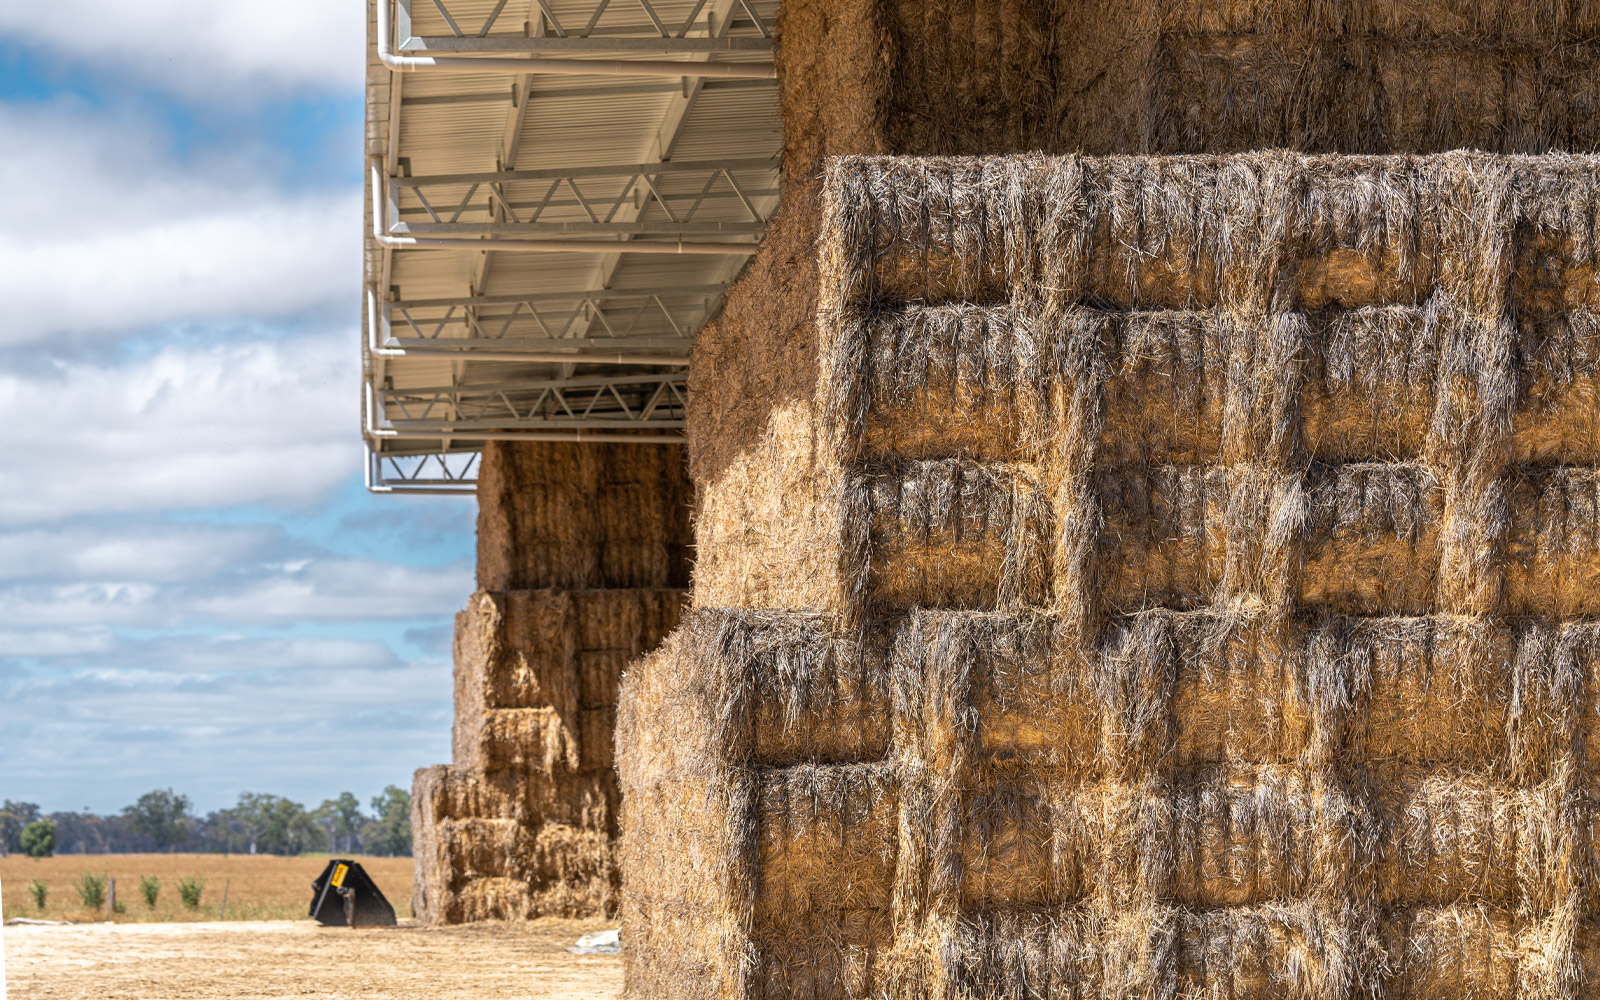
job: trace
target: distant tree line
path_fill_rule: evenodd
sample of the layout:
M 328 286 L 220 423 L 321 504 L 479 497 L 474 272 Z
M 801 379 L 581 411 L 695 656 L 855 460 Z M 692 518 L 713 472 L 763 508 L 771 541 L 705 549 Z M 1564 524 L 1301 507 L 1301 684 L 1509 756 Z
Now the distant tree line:
M 391 784 L 369 802 L 370 813 L 352 793 L 344 792 L 311 810 L 285 797 L 258 793 L 241 793 L 236 805 L 200 816 L 193 812 L 190 799 L 169 788 L 150 791 L 117 813 L 100 816 L 88 811 L 42 813 L 38 804 L 5 800 L 0 806 L 0 854 L 95 854 L 173 852 L 297 855 L 311 851 L 384 856 L 409 856 L 412 851 L 409 792 Z

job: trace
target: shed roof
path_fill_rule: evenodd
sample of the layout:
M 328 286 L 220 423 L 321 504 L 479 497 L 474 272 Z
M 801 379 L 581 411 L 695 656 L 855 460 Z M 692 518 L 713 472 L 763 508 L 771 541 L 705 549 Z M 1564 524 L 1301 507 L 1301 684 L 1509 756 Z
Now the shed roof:
M 696 332 L 717 310 L 777 204 L 781 137 L 771 47 L 779 0 L 370 0 L 367 56 L 365 245 L 362 415 L 370 488 L 383 492 L 471 491 L 481 442 L 499 439 L 680 440 L 684 416 L 684 366 Z M 387 25 L 391 37 L 381 56 L 378 31 Z

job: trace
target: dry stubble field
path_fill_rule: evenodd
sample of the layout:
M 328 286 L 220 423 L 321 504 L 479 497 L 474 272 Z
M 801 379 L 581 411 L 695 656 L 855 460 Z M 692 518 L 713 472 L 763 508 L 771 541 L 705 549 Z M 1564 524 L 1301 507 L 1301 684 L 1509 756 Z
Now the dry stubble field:
M 202 854 L 131 854 L 127 855 L 63 855 L 37 860 L 15 855 L 0 858 L 0 909 L 6 919 L 17 917 L 54 920 L 104 921 L 104 910 L 90 911 L 83 906 L 73 885 L 85 871 L 116 878 L 118 899 L 125 911 L 113 917 L 116 922 L 217 921 L 225 884 L 229 887 L 226 920 L 273 920 L 305 917 L 310 899 L 310 884 L 327 862 L 324 858 Z M 414 865 L 411 858 L 358 858 L 402 918 L 409 917 Z M 199 908 L 192 911 L 181 904 L 178 894 L 178 880 L 194 874 L 207 880 Z M 139 892 L 139 878 L 153 874 L 162 884 L 156 907 L 148 907 Z M 35 879 L 48 883 L 47 905 L 43 911 L 34 906 L 28 884 Z

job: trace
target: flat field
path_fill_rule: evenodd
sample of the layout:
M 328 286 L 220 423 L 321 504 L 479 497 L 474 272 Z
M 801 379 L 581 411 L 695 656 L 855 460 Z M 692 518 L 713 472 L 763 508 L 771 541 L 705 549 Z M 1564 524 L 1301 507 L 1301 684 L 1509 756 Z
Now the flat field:
M 7 920 L 14 917 L 85 922 L 107 920 L 104 907 L 92 910 L 84 906 L 74 885 L 86 871 L 116 878 L 116 898 L 123 911 L 110 918 L 117 923 L 218 920 L 225 886 L 227 890 L 226 921 L 305 918 L 311 896 L 310 883 L 326 865 L 326 858 L 204 854 L 126 854 L 122 855 L 63 855 L 37 860 L 17 855 L 0 858 L 0 911 Z M 412 858 L 358 858 L 402 918 L 409 917 L 413 877 Z M 191 910 L 180 903 L 178 880 L 195 875 L 206 880 L 199 907 Z M 154 876 L 162 882 L 155 907 L 148 907 L 138 888 L 141 877 Z M 36 908 L 28 887 L 34 879 L 48 884 L 45 909 Z
M 605 923 L 556 920 L 427 928 L 410 925 L 380 929 L 323 928 L 311 921 L 228 921 L 224 923 L 87 924 L 72 926 L 13 926 L 4 928 L 5 967 L 13 1000 L 259 1000 L 308 997 L 336 1000 L 482 1000 L 502 997 L 529 1000 L 616 1000 L 622 983 L 621 958 L 615 955 L 571 955 L 565 950 L 579 935 L 605 927 Z

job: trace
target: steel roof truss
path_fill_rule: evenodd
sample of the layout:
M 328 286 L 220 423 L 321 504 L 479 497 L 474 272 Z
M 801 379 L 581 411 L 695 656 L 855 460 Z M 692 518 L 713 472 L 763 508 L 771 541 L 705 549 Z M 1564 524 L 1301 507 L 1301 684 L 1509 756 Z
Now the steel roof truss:
M 504 339 L 511 326 L 526 305 L 522 303 L 516 303 L 511 311 L 507 316 L 495 339 Z M 534 320 L 548 336 L 549 332 L 538 312 L 530 307 L 526 307 L 532 312 Z
M 471 186 L 466 194 L 458 205 L 450 220 L 451 223 L 456 223 L 467 206 L 480 185 L 475 183 Z
M 605 316 L 603 311 L 598 308 L 592 299 L 586 302 L 589 314 L 585 317 L 591 325 L 597 320 L 601 323 L 609 336 L 614 337 L 618 335 Z
M 626 402 L 617 391 L 615 385 L 606 387 L 611 395 L 616 401 L 627 419 L 633 419 L 634 415 L 632 411 L 628 407 Z M 596 394 L 596 398 L 590 403 L 590 411 L 599 401 L 599 394 Z
M 768 157 L 731 157 L 689 161 L 667 161 L 621 164 L 607 164 L 578 167 L 466 172 L 443 174 L 390 177 L 391 184 L 403 188 L 427 185 L 501 181 L 542 180 L 607 176 L 626 177 L 647 171 L 657 174 L 669 172 L 693 172 L 722 169 L 774 171 L 778 164 Z M 540 96 L 536 90 L 533 96 Z
M 680 253 L 694 232 L 759 232 L 776 201 L 776 156 L 677 161 L 671 156 L 699 95 L 710 90 L 772 86 L 770 62 L 716 66 L 721 52 L 770 60 L 773 30 L 761 12 L 773 6 L 763 0 L 695 0 L 668 14 L 666 0 L 587 0 L 562 23 L 552 0 L 432 1 L 419 27 L 441 35 L 413 32 L 413 0 L 379 0 L 377 57 L 389 69 L 387 152 L 372 178 L 385 189 L 372 202 L 390 224 L 368 232 L 385 265 L 369 279 L 370 365 L 364 387 L 369 487 L 380 491 L 469 493 L 480 467 L 479 442 L 496 440 L 681 442 L 687 403 L 684 364 L 693 333 L 711 313 L 738 266 L 715 268 L 713 286 L 679 285 L 618 291 L 607 288 L 630 249 L 666 245 L 665 236 L 640 244 L 629 235 L 677 233 Z M 531 109 L 570 100 L 672 93 L 665 115 L 646 125 L 630 157 L 647 161 L 516 171 L 517 151 Z M 400 109 L 437 104 L 440 110 L 419 110 L 418 136 L 427 136 L 456 114 L 451 103 L 509 98 L 504 130 L 478 163 L 496 169 L 473 174 L 400 177 Z M 488 263 L 506 250 L 570 245 L 599 255 L 584 291 L 485 296 Z M 393 285 L 387 262 L 395 248 L 473 247 L 470 273 L 461 275 L 464 297 L 405 300 Z M 456 240 L 399 238 L 413 230 L 484 236 L 506 231 L 606 233 L 614 240 Z M 402 70 L 466 71 L 462 93 L 401 95 Z M 532 73 L 655 75 L 658 79 L 622 85 L 538 86 Z M 518 73 L 507 93 L 485 94 L 480 72 Z M 574 370 L 602 371 L 607 364 L 652 374 L 577 376 Z M 449 268 L 402 272 L 405 280 L 439 281 Z M 629 142 L 620 136 L 599 157 L 628 156 Z M 390 2 L 398 8 L 394 32 L 384 31 Z M 395 380 L 432 382 L 426 387 L 395 388 Z M 574 62 L 588 55 L 601 58 L 580 71 Z M 428 58 L 395 57 L 396 47 Z M 522 52 L 528 59 L 481 58 Z M 403 188 L 416 189 L 401 210 Z
M 500 183 L 492 183 L 489 187 L 492 198 L 500 205 L 502 210 L 512 223 L 518 223 L 522 221 L 517 215 L 514 209 L 507 199 L 504 192 L 503 187 Z
M 500 0 L 486 20 L 477 34 L 477 38 L 483 38 L 487 36 L 491 28 L 500 15 L 508 0 Z M 437 5 L 439 0 L 434 0 Z
M 481 451 L 445 451 L 421 454 L 393 454 L 374 450 L 368 445 L 367 460 L 369 488 L 377 492 L 432 494 L 470 494 L 475 491 L 477 473 L 481 458 Z M 453 469 L 450 459 L 462 459 Z M 428 473 L 434 466 L 439 470 L 435 476 Z
M 583 33 L 585 37 L 591 36 L 603 13 L 609 7 L 611 0 L 599 0 L 595 9 Z
M 444 5 L 442 0 L 432 0 L 433 5 L 439 12 L 444 19 L 455 37 L 460 38 L 464 36 L 456 22 Z M 498 8 L 495 13 L 498 14 Z
M 707 195 L 714 184 L 718 173 L 714 172 L 708 175 L 696 198 L 685 217 L 686 220 L 692 217 L 700 208 L 703 204 Z
M 386 431 L 415 432 L 436 430 L 445 432 L 513 428 L 612 428 L 630 425 L 681 429 L 686 402 L 682 373 L 671 376 L 629 376 L 575 379 L 570 383 L 536 383 L 528 387 L 515 382 L 481 386 L 460 385 L 402 390 L 384 389 L 378 395 L 381 434 Z M 531 388 L 535 393 L 519 404 L 519 397 Z
M 649 307 L 649 302 L 642 302 L 634 313 L 632 318 L 626 329 L 623 332 L 622 336 L 626 337 L 631 335 L 638 327 L 639 322 L 643 317 Z
M 640 209 L 642 199 L 650 197 L 636 179 L 616 196 L 601 196 L 591 192 L 586 197 L 591 207 L 608 206 L 605 221 L 611 221 L 623 209 Z M 734 200 L 741 193 L 753 203 L 754 197 L 770 197 L 778 193 L 775 187 L 748 189 L 740 185 L 729 185 L 730 195 L 723 195 L 713 187 L 706 197 L 715 201 Z M 542 210 L 581 207 L 576 200 L 549 197 L 548 201 L 524 201 L 508 200 L 504 206 L 508 209 L 538 209 Z M 402 208 L 399 214 L 401 218 L 427 216 L 427 208 L 420 206 Z M 492 207 L 499 201 L 493 198 L 482 208 L 489 216 L 496 217 Z M 684 201 L 691 197 L 689 194 L 665 196 L 669 200 Z M 519 216 L 511 221 L 528 222 L 535 221 L 531 215 L 526 218 Z
M 642 205 L 645 196 L 642 192 L 639 178 L 636 176 L 629 179 L 621 194 L 610 202 L 610 206 L 605 218 L 605 222 L 612 223 L 624 205 L 629 205 L 636 207 Z
M 541 37 L 528 37 L 520 35 L 498 35 L 485 37 L 429 36 L 402 37 L 395 49 L 402 53 L 442 52 L 476 54 L 533 53 L 578 57 L 602 53 L 633 53 L 702 55 L 734 52 L 767 55 L 772 52 L 772 42 L 758 35 L 734 35 L 718 37 L 657 36 L 652 25 L 645 24 L 633 29 L 622 29 L 606 35 L 552 35 Z
M 558 37 L 567 37 L 567 33 L 555 15 L 547 0 L 537 0 L 538 7 L 551 26 L 555 31 Z
M 693 27 L 696 20 L 705 6 L 708 0 L 699 0 L 689 14 L 677 32 L 675 37 L 680 38 L 685 38 Z
M 442 219 L 432 205 L 420 188 L 414 189 L 415 195 L 428 215 L 436 222 L 442 222 Z
M 636 336 L 583 338 L 554 336 L 540 337 L 454 337 L 441 340 L 396 339 L 390 344 L 410 355 L 435 358 L 454 354 L 469 360 L 480 355 L 493 355 L 492 360 L 509 360 L 516 350 L 543 354 L 559 350 L 568 352 L 573 360 L 582 362 L 590 359 L 584 348 L 605 349 L 599 356 L 607 358 L 626 357 L 629 350 L 650 352 L 655 355 L 675 349 L 684 351 L 682 357 L 686 359 L 690 341 L 682 336 L 641 334 Z M 657 364 L 664 363 L 646 361 L 641 358 L 636 364 Z
M 635 178 L 635 183 L 642 183 L 649 191 L 670 221 L 675 223 L 688 221 L 699 207 L 702 199 L 696 201 L 682 220 L 673 213 L 669 205 L 654 182 L 646 172 L 641 171 Z
M 644 11 L 654 27 L 662 38 L 667 38 L 671 37 L 669 31 L 651 6 L 648 0 L 637 0 L 638 4 Z
M 566 30 L 547 0 L 535 0 L 537 8 L 549 23 L 557 38 L 573 41 L 590 41 L 603 47 L 619 41 L 633 41 L 632 35 L 639 32 L 653 32 L 654 39 L 646 38 L 644 47 L 654 47 L 661 41 L 697 41 L 711 43 L 726 40 L 726 24 L 720 31 L 705 38 L 690 38 L 690 33 L 709 0 L 699 0 L 676 31 L 669 28 L 650 0 L 633 0 L 648 20 L 648 25 L 612 25 L 602 34 L 596 34 L 600 19 L 611 6 L 613 0 L 598 0 L 584 29 L 574 34 Z M 509 0 L 499 1 L 472 37 L 466 34 L 443 0 L 431 0 L 432 6 L 440 14 L 451 33 L 449 39 L 465 42 L 482 40 L 491 42 L 524 41 L 529 39 L 508 39 L 503 36 L 490 37 Z M 416 50 L 432 48 L 449 48 L 456 51 L 473 51 L 469 45 L 442 46 L 437 43 L 445 39 L 414 35 L 412 29 L 411 0 L 400 0 L 398 15 L 398 48 Z M 770 39 L 771 33 L 765 22 L 746 0 L 738 1 L 761 40 Z M 483 50 L 502 51 L 512 46 L 496 45 Z
M 626 300 L 657 297 L 691 297 L 703 299 L 706 295 L 721 294 L 726 288 L 720 284 L 709 285 L 664 286 L 624 289 L 600 288 L 566 291 L 549 291 L 447 298 L 397 300 L 390 304 L 397 308 L 444 308 L 450 306 L 476 306 L 507 305 L 518 302 L 529 304 L 555 302 L 577 302 L 592 298 L 614 300 Z
M 754 24 L 763 38 L 771 38 L 771 32 L 764 21 L 754 9 L 749 0 L 738 0 L 740 5 Z
M 676 334 L 681 337 L 687 338 L 684 331 L 674 319 L 670 312 L 662 301 L 659 296 L 652 296 L 651 301 L 653 301 Z
M 549 206 L 554 195 L 563 181 L 559 178 L 552 182 L 544 197 L 528 218 L 528 221 L 536 221 L 543 212 L 545 208 Z
M 575 183 L 575 179 L 568 176 L 565 180 L 568 187 L 584 210 L 589 217 L 591 222 L 596 224 L 600 224 L 600 219 L 585 199 Z
M 727 181 L 732 190 L 742 203 L 754 222 L 764 222 L 762 217 L 750 199 L 739 186 L 730 170 L 724 169 L 719 172 Z

